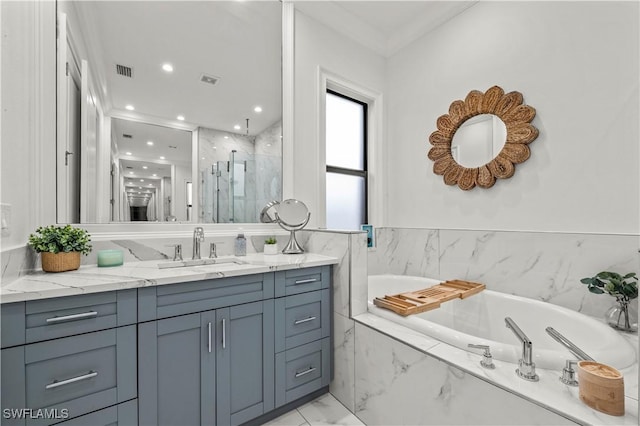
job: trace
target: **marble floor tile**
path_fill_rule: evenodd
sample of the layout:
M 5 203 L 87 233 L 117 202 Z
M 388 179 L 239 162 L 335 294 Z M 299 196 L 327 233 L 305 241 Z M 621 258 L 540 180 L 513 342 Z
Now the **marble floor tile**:
M 264 424 L 264 426 L 305 426 L 310 425 L 301 414 L 298 410 L 292 410 L 277 418 L 271 421 Z
M 326 394 L 300 407 L 298 410 L 311 426 L 322 425 L 364 426 L 364 423 L 359 420 L 355 415 L 350 412 L 330 394 Z

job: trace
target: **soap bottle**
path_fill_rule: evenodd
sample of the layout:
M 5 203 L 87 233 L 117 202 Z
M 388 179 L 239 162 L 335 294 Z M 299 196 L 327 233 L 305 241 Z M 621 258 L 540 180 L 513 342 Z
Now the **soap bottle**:
M 238 256 L 245 256 L 246 254 L 246 239 L 243 234 L 238 234 L 237 238 L 235 240 L 235 255 Z

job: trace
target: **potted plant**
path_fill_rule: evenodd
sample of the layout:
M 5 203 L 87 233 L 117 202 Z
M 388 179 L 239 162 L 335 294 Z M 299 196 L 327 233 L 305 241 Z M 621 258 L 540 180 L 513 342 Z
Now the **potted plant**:
M 38 227 L 35 233 L 29 235 L 28 243 L 37 253 L 41 253 L 41 257 L 42 269 L 47 272 L 60 272 L 79 269 L 80 263 L 80 254 L 88 255 L 92 248 L 90 241 L 90 236 L 86 230 L 69 225 L 61 226 L 50 225 L 46 227 Z
M 587 285 L 589 291 L 595 294 L 600 294 L 607 293 L 616 298 L 617 304 L 610 308 L 605 315 L 605 318 L 611 327 L 625 331 L 637 331 L 637 312 L 631 308 L 629 301 L 638 297 L 638 278 L 634 271 L 623 276 L 615 272 L 603 271 L 592 277 L 584 278 L 579 281 Z
M 264 254 L 267 255 L 274 255 L 278 254 L 278 248 L 277 241 L 275 237 L 270 237 L 266 239 L 265 238 L 264 247 Z

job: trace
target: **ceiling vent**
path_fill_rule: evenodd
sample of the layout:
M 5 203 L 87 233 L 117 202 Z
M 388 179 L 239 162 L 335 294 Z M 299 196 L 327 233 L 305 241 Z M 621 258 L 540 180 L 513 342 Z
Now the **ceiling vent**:
M 132 139 L 133 137 L 132 135 L 128 134 L 123 134 L 123 136 L 122 134 L 123 138 L 128 139 Z
M 200 78 L 200 80 L 201 82 L 213 85 L 216 85 L 220 79 L 219 77 L 211 76 L 213 75 L 202 74 Z
M 130 78 L 133 78 L 133 69 L 130 67 L 124 65 L 118 64 L 116 64 L 116 74 L 119 75 Z

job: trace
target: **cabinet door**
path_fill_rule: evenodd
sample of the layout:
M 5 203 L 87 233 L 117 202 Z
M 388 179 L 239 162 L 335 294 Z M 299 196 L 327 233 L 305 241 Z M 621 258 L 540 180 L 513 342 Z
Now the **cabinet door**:
M 274 409 L 274 307 L 273 300 L 269 300 L 240 305 L 217 310 L 216 324 L 217 328 L 217 376 L 216 380 L 217 392 L 217 425 L 238 425 Z
M 215 423 L 215 310 L 201 313 L 187 315 L 139 324 L 139 424 L 144 425 L 210 425 Z

